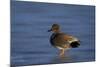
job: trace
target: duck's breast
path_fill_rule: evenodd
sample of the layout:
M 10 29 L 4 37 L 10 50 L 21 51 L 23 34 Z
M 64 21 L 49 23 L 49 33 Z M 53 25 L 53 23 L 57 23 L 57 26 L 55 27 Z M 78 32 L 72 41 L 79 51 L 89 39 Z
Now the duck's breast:
M 60 46 L 64 44 L 68 44 L 69 43 L 65 40 L 64 39 L 63 35 L 65 34 L 59 33 L 56 33 L 52 34 L 52 35 L 50 39 L 51 44 L 54 46 Z

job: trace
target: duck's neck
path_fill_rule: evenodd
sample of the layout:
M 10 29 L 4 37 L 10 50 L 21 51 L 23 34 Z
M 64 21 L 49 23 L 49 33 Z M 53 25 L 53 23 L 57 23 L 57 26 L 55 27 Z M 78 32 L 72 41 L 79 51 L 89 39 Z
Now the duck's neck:
M 60 33 L 60 30 L 55 30 L 54 33 Z

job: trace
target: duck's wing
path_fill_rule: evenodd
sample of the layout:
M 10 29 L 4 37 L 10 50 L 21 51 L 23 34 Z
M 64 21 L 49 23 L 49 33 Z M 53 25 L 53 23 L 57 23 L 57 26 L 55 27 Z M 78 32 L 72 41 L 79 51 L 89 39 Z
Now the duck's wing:
M 67 42 L 64 38 L 64 34 L 62 33 L 56 33 L 53 39 L 51 40 L 53 45 L 57 47 L 64 48 L 68 47 L 69 44 L 68 41 Z
M 53 40 L 55 43 L 56 44 L 68 44 L 68 39 L 71 38 L 63 33 L 57 33 L 54 38 Z
M 64 34 L 63 36 L 64 40 L 68 41 L 70 43 L 74 41 L 79 41 L 79 39 L 71 35 Z
M 69 43 L 70 47 L 75 48 L 79 46 L 80 46 L 80 40 L 77 38 L 73 36 L 69 35 L 64 35 L 64 40 L 65 40 Z

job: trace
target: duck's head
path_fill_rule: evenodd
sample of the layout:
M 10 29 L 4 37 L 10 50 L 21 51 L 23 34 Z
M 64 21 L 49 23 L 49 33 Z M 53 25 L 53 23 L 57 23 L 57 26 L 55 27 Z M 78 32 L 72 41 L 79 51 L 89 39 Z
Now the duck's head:
M 50 30 L 48 30 L 48 32 L 52 31 L 53 32 L 59 32 L 60 30 L 60 26 L 57 24 L 53 24 Z

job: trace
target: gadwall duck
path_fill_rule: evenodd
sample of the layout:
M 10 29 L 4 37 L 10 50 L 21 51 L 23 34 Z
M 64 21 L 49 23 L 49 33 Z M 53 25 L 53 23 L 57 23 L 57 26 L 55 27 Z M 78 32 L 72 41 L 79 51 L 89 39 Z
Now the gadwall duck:
M 70 48 L 75 48 L 79 47 L 80 43 L 80 41 L 75 37 L 61 32 L 60 30 L 60 26 L 57 24 L 53 24 L 50 30 L 48 30 L 48 32 L 52 31 L 53 32 L 50 38 L 50 41 L 51 45 L 59 49 L 60 50 L 60 54 L 58 55 L 63 56 L 64 56 L 65 52 L 65 50 L 69 49 Z

